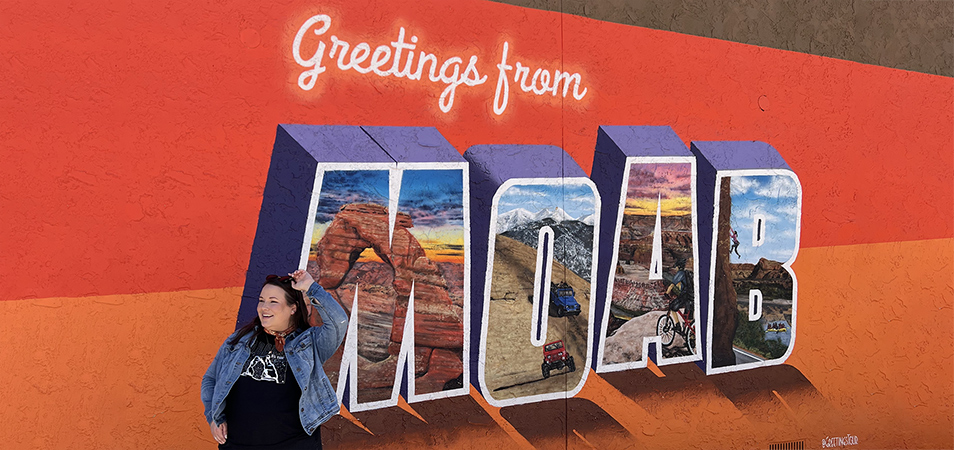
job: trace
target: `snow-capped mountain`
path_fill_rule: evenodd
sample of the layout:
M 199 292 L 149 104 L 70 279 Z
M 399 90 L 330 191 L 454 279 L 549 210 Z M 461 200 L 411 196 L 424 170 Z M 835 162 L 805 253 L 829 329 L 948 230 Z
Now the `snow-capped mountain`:
M 504 233 L 510 230 L 521 226 L 534 220 L 534 214 L 522 208 L 518 208 L 497 216 L 497 233 Z
M 496 233 L 502 234 L 521 227 L 532 222 L 538 222 L 550 219 L 550 224 L 558 224 L 564 222 L 577 220 L 592 227 L 594 223 L 594 215 L 591 214 L 576 220 L 560 207 L 553 207 L 544 209 L 534 213 L 522 208 L 518 208 L 507 212 L 498 216 Z
M 562 208 L 558 207 L 553 208 L 548 208 L 541 210 L 534 215 L 532 220 L 537 221 L 542 220 L 548 218 L 553 219 L 556 223 L 562 222 L 568 220 L 575 220 L 565 212 Z

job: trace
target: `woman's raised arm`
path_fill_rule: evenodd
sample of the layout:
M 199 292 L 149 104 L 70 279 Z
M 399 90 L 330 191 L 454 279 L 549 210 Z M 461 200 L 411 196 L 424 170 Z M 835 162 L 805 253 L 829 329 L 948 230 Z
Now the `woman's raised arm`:
M 318 353 L 322 363 L 332 356 L 343 340 L 347 332 L 348 324 L 348 316 L 340 304 L 311 277 L 306 271 L 300 269 L 290 274 L 295 280 L 293 287 L 306 293 L 310 301 L 321 317 L 323 324 L 316 330 L 310 330 L 314 342 L 318 349 Z

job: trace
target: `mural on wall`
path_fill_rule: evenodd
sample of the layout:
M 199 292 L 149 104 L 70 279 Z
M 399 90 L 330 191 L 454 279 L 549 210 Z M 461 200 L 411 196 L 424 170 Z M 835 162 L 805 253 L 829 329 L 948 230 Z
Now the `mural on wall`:
M 618 203 L 606 204 L 603 218 L 617 227 L 602 244 L 609 254 L 601 263 L 601 280 L 605 279 L 602 324 L 599 349 L 602 353 L 596 368 L 600 373 L 646 367 L 653 351 L 658 365 L 701 360 L 697 328 L 699 300 L 697 272 L 695 158 L 669 127 L 640 127 L 604 126 L 599 129 L 596 158 L 592 175 L 607 198 L 619 198 Z
M 10 317 L 51 317 L 49 326 L 14 320 L 3 362 L 26 359 L 39 369 L 0 386 L 0 396 L 14 406 L 1 440 L 14 448 L 212 448 L 197 406 L 198 378 L 226 334 L 252 318 L 265 275 L 304 267 L 341 303 L 352 319 L 344 344 L 324 366 L 344 407 L 321 429 L 326 446 L 337 448 L 719 448 L 762 447 L 788 439 L 879 448 L 949 447 L 951 389 L 933 383 L 950 365 L 951 336 L 909 332 L 926 327 L 950 329 L 951 286 L 924 277 L 950 272 L 951 207 L 951 82 L 948 78 L 487 2 L 290 2 L 262 5 L 238 0 L 197 9 L 187 2 L 104 11 L 93 7 L 63 12 L 41 4 L 4 8 L 16 24 L 10 58 L 9 133 L 0 133 L 14 163 L 3 209 L 12 216 L 6 269 L 43 268 L 29 277 L 7 276 L 1 303 Z M 42 418 L 12 413 L 26 404 L 65 420 L 50 432 Z M 182 334 L 182 309 L 203 320 L 194 333 Z M 149 59 L 122 44 L 134 41 L 149 52 Z M 912 362 L 911 349 L 938 348 Z M 169 34 L 149 32 L 169 24 L 182 24 Z M 101 318 L 93 330 L 75 316 Z M 123 411 L 103 423 L 103 410 Z M 914 185 L 931 195 L 910 196 Z
M 484 382 L 492 398 L 500 401 L 564 391 L 580 382 L 585 365 L 588 355 L 588 314 L 580 311 L 589 311 L 592 279 L 595 205 L 593 188 L 583 180 L 536 180 L 528 179 L 501 187 L 495 199 L 490 246 L 492 250 L 489 281 L 489 301 L 485 303 L 487 312 Z
M 571 396 L 582 387 L 591 359 L 590 350 L 593 333 L 591 308 L 595 290 L 596 237 L 598 233 L 599 196 L 595 186 L 560 148 L 545 146 L 501 146 L 473 146 L 463 155 L 472 165 L 473 177 L 484 177 L 488 182 L 474 191 L 475 204 L 490 207 L 479 215 L 489 226 L 486 237 L 487 251 L 482 301 L 479 385 L 485 398 L 493 405 L 504 406 L 564 397 L 568 392 Z M 532 166 L 514 166 L 513 158 L 537 161 Z
M 796 334 L 797 310 L 797 280 L 791 266 L 796 259 L 799 243 L 801 215 L 801 186 L 798 179 L 775 149 L 764 143 L 701 142 L 692 144 L 692 149 L 704 162 L 700 183 L 714 201 L 705 205 L 705 226 L 711 225 L 708 276 L 703 277 L 708 287 L 707 356 L 707 373 L 718 373 L 783 363 L 791 353 Z
M 358 411 L 394 406 L 402 397 L 410 402 L 466 394 L 473 383 L 492 406 L 532 403 L 575 395 L 584 385 L 589 367 L 608 372 L 648 367 L 651 356 L 659 365 L 700 361 L 705 345 L 707 374 L 784 362 L 794 342 L 797 291 L 790 267 L 797 249 L 800 214 L 800 184 L 775 150 L 763 143 L 704 142 L 687 149 L 669 127 L 600 126 L 591 178 L 559 147 L 517 145 L 471 146 L 462 157 L 433 129 L 406 127 L 354 127 L 282 125 L 279 131 L 260 227 L 271 227 L 277 235 L 259 234 L 261 240 L 283 241 L 290 228 L 263 220 L 271 208 L 294 203 L 291 193 L 308 200 L 307 215 L 295 220 L 304 236 L 298 265 L 307 269 L 345 308 L 352 318 L 344 345 L 325 365 L 347 409 Z M 287 177 L 302 167 L 302 156 L 314 163 L 313 185 L 304 177 Z M 470 241 L 476 242 L 474 272 L 470 272 Z M 599 359 L 593 362 L 594 336 L 598 336 Z M 700 305 L 709 309 L 700 327 Z M 467 297 L 477 299 L 479 306 L 471 310 Z M 437 142 L 444 153 L 424 148 Z M 613 246 L 602 259 L 597 249 Z M 469 350 L 479 337 L 479 349 L 472 355 Z M 711 268 L 708 276 L 699 277 L 700 268 Z M 711 249 L 701 237 L 714 236 Z M 282 143 L 288 133 L 296 145 Z M 601 221 L 616 225 L 601 230 Z M 474 379 L 469 365 L 479 367 Z M 474 225 L 468 221 L 473 204 Z M 281 156 L 287 148 L 295 157 Z

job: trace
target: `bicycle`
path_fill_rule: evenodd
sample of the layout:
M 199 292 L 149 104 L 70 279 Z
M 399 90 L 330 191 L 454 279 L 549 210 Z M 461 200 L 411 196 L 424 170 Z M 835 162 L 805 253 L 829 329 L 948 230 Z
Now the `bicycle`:
M 684 326 L 680 326 L 672 318 L 667 308 L 666 312 L 658 319 L 656 329 L 657 335 L 661 337 L 662 345 L 667 346 L 671 345 L 677 333 L 683 337 L 687 348 L 690 353 L 694 353 L 696 340 L 695 327 L 694 321 L 689 311 L 683 312 L 679 310 L 674 311 L 682 318 Z

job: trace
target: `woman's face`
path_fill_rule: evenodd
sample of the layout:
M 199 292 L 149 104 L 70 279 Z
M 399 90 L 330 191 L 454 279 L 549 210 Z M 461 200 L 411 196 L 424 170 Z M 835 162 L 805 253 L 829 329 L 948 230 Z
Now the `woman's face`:
M 286 302 L 286 297 L 285 292 L 281 287 L 269 284 L 264 286 L 261 292 L 257 309 L 258 315 L 263 327 L 269 330 L 279 332 L 287 330 L 292 325 L 292 317 L 298 308 L 294 304 L 290 305 Z

